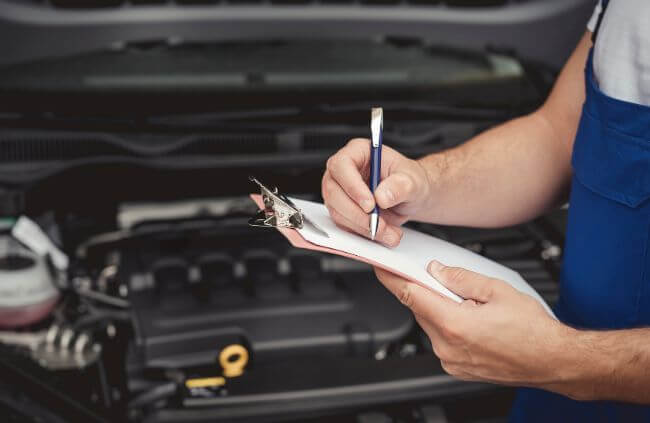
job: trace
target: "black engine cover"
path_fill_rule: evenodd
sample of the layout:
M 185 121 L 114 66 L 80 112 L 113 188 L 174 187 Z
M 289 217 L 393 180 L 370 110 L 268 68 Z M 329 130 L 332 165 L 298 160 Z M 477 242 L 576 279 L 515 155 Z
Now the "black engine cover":
M 413 317 L 376 279 L 368 266 L 349 260 L 318 253 L 295 250 L 277 232 L 250 228 L 239 223 L 212 235 L 203 231 L 195 236 L 185 233 L 174 239 L 167 234 L 164 240 L 153 237 L 128 250 L 122 251 L 123 268 L 132 269 L 129 275 L 135 334 L 135 355 L 144 367 L 180 368 L 214 363 L 222 347 L 235 343 L 247 346 L 256 362 L 298 354 L 314 354 L 370 356 L 380 347 L 403 338 L 413 327 Z M 232 242 L 226 247 L 222 242 L 226 239 Z

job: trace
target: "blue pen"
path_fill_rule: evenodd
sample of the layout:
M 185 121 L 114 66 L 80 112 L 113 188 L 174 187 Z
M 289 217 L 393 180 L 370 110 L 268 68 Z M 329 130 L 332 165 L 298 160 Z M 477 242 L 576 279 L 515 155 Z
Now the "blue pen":
M 373 194 L 380 182 L 381 168 L 381 155 L 383 132 L 383 109 L 379 107 L 380 108 L 372 108 L 371 113 L 371 135 L 372 133 L 371 145 L 370 182 L 369 180 L 370 189 Z M 376 204 L 370 215 L 370 231 L 371 239 L 375 240 L 379 222 L 379 209 Z

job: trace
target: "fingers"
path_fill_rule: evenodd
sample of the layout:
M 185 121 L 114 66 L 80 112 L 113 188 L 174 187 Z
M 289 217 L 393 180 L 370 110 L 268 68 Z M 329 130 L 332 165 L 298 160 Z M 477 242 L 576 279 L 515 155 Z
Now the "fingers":
M 375 268 L 375 272 L 378 278 L 387 289 L 392 293 L 407 307 L 414 313 L 438 328 L 447 326 L 446 323 L 449 319 L 453 319 L 458 314 L 459 308 L 459 304 L 433 291 L 380 268 Z
M 479 381 L 480 379 L 467 372 L 464 371 L 462 366 L 459 366 L 447 361 L 441 360 L 441 366 L 444 371 L 450 375 L 460 380 L 467 381 Z
M 351 231 L 362 235 L 368 237 L 370 236 L 369 229 L 370 218 L 343 190 L 338 184 L 332 180 L 327 171 L 323 179 L 323 195 L 328 209 L 333 220 L 340 226 Z M 376 240 L 389 247 L 394 247 L 398 245 L 403 234 L 401 228 L 387 223 L 387 219 L 394 222 L 400 219 L 393 213 L 383 211 L 380 217 L 378 230 Z
M 400 173 L 399 168 L 410 161 L 394 150 L 387 146 L 382 147 L 382 180 L 374 195 L 370 190 L 366 181 L 368 176 L 370 156 L 370 141 L 366 139 L 353 139 L 343 148 L 329 159 L 326 167 L 331 177 L 355 203 L 359 205 L 362 210 L 368 213 L 375 207 L 375 201 L 383 209 L 387 209 L 405 201 L 412 200 L 416 193 L 417 185 L 412 176 L 406 173 Z
M 400 228 L 387 225 L 386 221 L 381 217 L 380 217 L 377 234 L 375 240 L 390 248 L 396 247 L 401 240 L 403 233 Z M 364 226 L 360 226 L 354 222 L 350 221 L 347 217 L 340 214 L 334 209 L 328 209 L 332 218 L 336 224 L 347 230 L 351 231 L 366 237 L 370 239 L 369 222 L 368 218 L 368 225 Z
M 437 345 L 441 343 L 441 338 L 436 328 L 424 318 L 416 314 L 414 314 L 415 319 L 418 324 L 423 330 L 429 338 L 432 344 L 435 342 Z
M 449 374 L 463 380 L 472 380 L 470 374 L 464 371 L 466 368 L 466 363 L 462 366 L 456 365 L 461 357 L 458 353 L 457 349 L 450 345 L 445 338 L 440 334 L 440 330 L 431 324 L 425 319 L 417 315 L 414 316 L 416 320 L 429 338 L 433 352 L 440 360 L 442 368 Z
M 483 303 L 487 303 L 491 301 L 497 293 L 501 292 L 505 284 L 502 282 L 488 277 L 462 268 L 445 266 L 434 260 L 428 266 L 427 270 L 433 277 L 450 290 L 460 296 L 469 300 L 474 300 Z
M 391 210 L 382 210 L 381 212 L 380 219 L 385 219 L 388 225 L 396 227 L 397 229 L 409 220 L 408 217 L 397 213 Z
M 330 176 L 342 189 L 349 197 L 353 201 L 366 213 L 371 212 L 375 206 L 375 200 L 367 184 L 362 177 L 361 170 L 367 168 L 369 157 L 369 140 L 352 140 L 348 145 L 329 159 L 326 167 Z
M 411 176 L 404 173 L 394 173 L 382 180 L 375 191 L 375 198 L 379 206 L 383 209 L 387 209 L 403 203 L 415 200 L 416 192 L 416 183 Z
M 369 188 L 365 179 L 369 170 L 369 139 L 354 139 L 329 159 L 322 183 L 322 195 L 326 205 L 334 221 L 340 226 L 359 234 L 369 237 L 369 213 L 375 208 L 375 197 Z M 399 214 L 392 210 L 381 210 L 377 239 L 382 244 L 393 247 L 399 243 L 403 233 L 400 226 L 408 220 L 408 216 Z M 384 154 L 382 154 L 382 168 L 389 169 L 403 156 L 388 147 L 384 147 Z M 400 183 L 400 190 L 404 184 Z M 398 182 L 402 179 L 397 177 Z

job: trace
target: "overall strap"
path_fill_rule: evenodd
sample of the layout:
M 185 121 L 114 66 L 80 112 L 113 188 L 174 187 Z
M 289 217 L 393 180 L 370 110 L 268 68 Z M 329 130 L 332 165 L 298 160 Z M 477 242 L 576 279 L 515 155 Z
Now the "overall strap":
M 595 44 L 597 37 L 599 31 L 605 14 L 607 8 L 609 4 L 609 0 L 601 0 L 601 11 L 598 20 L 597 24 L 592 35 L 592 44 L 596 45 Z

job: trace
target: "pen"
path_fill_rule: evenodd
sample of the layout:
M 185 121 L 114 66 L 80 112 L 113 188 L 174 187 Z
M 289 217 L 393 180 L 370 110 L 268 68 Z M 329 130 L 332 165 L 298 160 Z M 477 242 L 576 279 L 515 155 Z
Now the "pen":
M 381 169 L 381 157 L 383 125 L 383 109 L 379 107 L 380 108 L 372 108 L 371 113 L 371 136 L 372 134 L 371 145 L 370 176 L 369 181 L 370 189 L 373 195 L 380 181 Z M 375 241 L 379 220 L 379 209 L 376 203 L 374 208 L 370 214 L 370 231 L 371 239 Z

